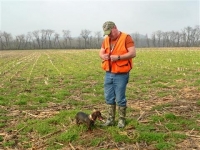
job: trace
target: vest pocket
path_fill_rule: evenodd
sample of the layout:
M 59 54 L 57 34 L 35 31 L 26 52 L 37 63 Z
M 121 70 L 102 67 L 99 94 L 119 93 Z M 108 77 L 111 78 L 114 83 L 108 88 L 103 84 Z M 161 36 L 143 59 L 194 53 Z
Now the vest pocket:
M 130 71 L 131 70 L 131 66 L 129 61 L 127 60 L 120 60 L 116 62 L 115 61 L 115 66 L 114 64 L 112 69 L 114 70 L 111 70 L 117 73 L 125 73 Z
M 108 71 L 109 71 L 109 62 L 104 60 L 103 62 L 102 60 L 101 66 L 103 70 Z

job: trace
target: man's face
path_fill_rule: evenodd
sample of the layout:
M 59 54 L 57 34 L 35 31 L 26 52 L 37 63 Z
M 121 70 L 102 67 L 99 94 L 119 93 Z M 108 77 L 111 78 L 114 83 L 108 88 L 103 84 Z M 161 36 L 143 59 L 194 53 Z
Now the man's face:
M 112 40 L 114 37 L 114 28 L 112 28 L 110 34 L 108 35 Z

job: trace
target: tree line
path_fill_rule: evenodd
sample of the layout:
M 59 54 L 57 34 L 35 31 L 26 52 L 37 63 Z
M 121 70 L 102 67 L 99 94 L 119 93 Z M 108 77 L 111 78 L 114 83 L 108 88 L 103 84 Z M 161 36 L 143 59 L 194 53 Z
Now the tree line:
M 61 35 L 50 29 L 44 30 L 37 30 L 32 32 L 28 32 L 25 36 L 25 34 L 18 35 L 14 37 L 11 34 L 4 31 L 0 32 L 0 50 L 10 50 L 15 49 L 19 50 L 28 49 L 100 49 L 103 38 L 101 31 L 97 31 L 92 34 L 92 31 L 85 29 L 81 31 L 79 37 L 71 37 L 71 30 L 62 30 L 62 35 Z M 153 32 L 150 36 L 146 35 L 142 35 L 137 32 L 130 34 L 134 40 L 136 47 L 200 47 L 200 26 L 198 25 L 193 28 L 189 26 L 184 28 L 180 32 L 174 31 L 164 32 L 160 30 Z

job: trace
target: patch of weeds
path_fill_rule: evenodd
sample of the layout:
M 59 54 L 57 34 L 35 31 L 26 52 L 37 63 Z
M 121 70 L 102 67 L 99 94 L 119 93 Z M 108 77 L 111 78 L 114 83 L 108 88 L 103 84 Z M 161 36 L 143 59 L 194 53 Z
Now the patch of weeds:
M 86 87 L 82 88 L 81 92 L 82 90 L 82 93 L 91 93 L 92 90 L 93 92 L 93 87 Z
M 36 105 L 31 105 L 33 104 L 29 105 L 28 104 L 23 107 L 20 107 L 24 110 L 34 110 L 38 109 L 38 106 Z
M 31 143 L 26 142 L 23 146 L 25 149 L 30 149 L 32 147 Z
M 73 110 L 75 111 L 60 111 L 60 113 L 55 116 L 51 118 L 48 118 L 47 121 L 49 124 L 55 124 L 53 125 L 64 123 L 65 124 L 69 124 L 71 120 L 72 121 L 75 117 L 75 113 L 79 111 L 77 110 Z
M 142 93 L 144 93 L 149 92 L 149 88 L 145 86 L 140 89 Z
M 81 86 L 76 83 L 72 84 L 74 83 L 68 85 L 68 89 L 72 90 L 76 90 L 80 88 L 80 87 Z
M 200 131 L 200 125 L 199 127 L 198 122 L 197 124 L 195 120 L 190 120 L 187 128 L 190 130 L 194 129 Z
M 2 100 L 0 100 L 0 105 L 5 106 L 7 105 L 7 102 Z
M 153 125 L 149 124 L 145 125 L 146 124 L 140 124 L 138 125 L 137 125 L 136 129 L 140 132 L 150 132 L 155 130 L 155 127 Z
M 120 134 L 123 133 L 123 129 L 121 130 L 117 128 L 115 127 L 117 126 L 115 126 L 107 128 L 107 130 L 111 135 L 115 142 L 131 142 L 132 140 L 126 137 L 128 136 L 125 134 Z
M 25 99 L 21 99 L 17 101 L 14 103 L 17 105 L 27 105 L 27 100 Z
M 148 95 L 144 95 L 140 97 L 142 98 L 140 99 L 145 100 L 149 100 L 149 96 Z
M 58 144 L 54 143 L 56 141 L 50 141 L 49 143 L 49 147 L 46 148 L 46 150 L 58 150 L 62 149 L 63 146 Z
M 76 106 L 76 108 L 80 106 L 80 107 L 86 105 L 87 105 L 85 101 L 79 101 L 69 98 L 71 99 L 68 99 L 66 100 L 69 105 Z
M 199 99 L 196 103 L 199 107 L 200 105 L 200 101 Z
M 103 135 L 100 135 L 96 136 L 92 136 L 85 139 L 84 140 L 81 136 L 80 139 L 82 139 L 82 140 L 78 142 L 78 144 L 83 145 L 87 147 L 89 147 L 93 146 L 93 147 L 98 145 L 100 143 L 104 141 L 105 141 L 109 140 L 107 138 L 107 136 Z
M 5 112 L 7 111 L 2 111 L 0 114 L 0 128 L 2 128 L 6 126 L 6 122 L 10 119 L 13 117 L 9 117 L 1 114 L 3 114 L 3 112 L 7 113 Z
M 174 133 L 173 132 L 169 134 L 169 138 L 174 140 L 185 139 L 188 137 L 184 134 L 176 133 Z
M 126 128 L 130 128 L 128 127 L 132 128 L 131 127 L 135 129 L 137 125 L 138 126 L 139 125 L 138 121 L 135 119 L 131 119 L 127 118 L 126 121 Z
M 180 126 L 178 124 L 170 123 L 172 122 L 165 124 L 165 125 L 167 128 L 168 129 L 171 131 L 175 131 L 180 129 Z
M 197 124 L 196 126 L 195 121 L 189 119 L 179 118 L 180 119 L 176 120 L 180 125 L 181 127 L 185 129 L 186 127 L 186 129 L 190 129 L 190 130 L 197 127 Z
M 102 88 L 103 85 L 104 84 L 100 82 L 96 84 L 93 89 L 96 95 L 97 93 L 100 97 L 102 95 L 104 91 L 103 90 L 103 86 Z M 102 79 L 102 81 L 103 81 L 103 80 Z
M 92 94 L 88 93 L 83 93 L 82 99 L 92 101 L 90 100 L 94 99 L 94 95 L 91 93 Z
M 170 107 L 172 105 L 168 103 L 166 104 L 157 105 L 153 107 L 152 106 L 152 110 L 162 110 L 163 108 Z
M 41 121 L 43 122 L 39 121 L 34 125 L 34 129 L 40 134 L 43 135 L 56 131 L 57 128 L 54 126 L 49 125 L 48 121 L 44 120 L 46 121 Z
M 0 128 L 2 128 L 6 126 L 6 124 L 5 123 L 1 123 L 0 121 Z
M 172 113 L 168 113 L 163 116 L 168 120 L 176 120 L 178 118 Z
M 200 114 L 198 114 L 196 115 L 199 120 L 200 118 Z
M 143 131 L 145 132 L 140 132 L 139 135 L 139 141 L 145 141 L 149 143 L 154 142 L 154 141 L 158 143 L 160 142 L 164 142 L 165 140 L 165 133 L 159 132 L 149 132 Z
M 173 149 L 173 148 L 175 145 L 175 143 L 171 142 L 172 143 L 168 142 L 161 142 L 157 144 L 156 145 L 155 147 L 159 150 L 166 150 Z
M 41 103 L 45 103 L 49 101 L 49 100 L 50 99 L 45 96 L 37 96 L 39 97 L 35 97 L 34 100 L 37 102 Z
M 196 125 L 194 118 L 193 120 L 182 118 L 184 117 L 177 116 L 172 113 L 167 113 L 161 116 L 156 116 L 158 115 L 152 116 L 150 117 L 153 123 L 158 122 L 162 122 L 162 124 L 164 124 L 166 128 L 170 130 L 171 131 L 175 131 L 179 130 L 186 129 L 190 130 L 194 128 L 195 129 L 200 129 L 197 124 Z
M 24 123 L 19 123 L 16 128 L 18 129 L 16 130 L 22 129 L 20 132 L 20 133 L 25 134 L 29 132 L 33 131 L 33 127 L 36 122 L 34 119 L 34 121 L 32 120 L 27 120 L 27 122 L 26 123 L 22 122 Z
M 26 81 L 26 78 L 19 77 L 17 78 L 16 79 L 16 80 L 21 82 L 22 81 Z
M 0 105 L 5 106 L 6 106 L 7 103 L 4 97 L 2 96 L 0 96 Z
M 0 137 L 0 142 L 4 141 L 3 140 L 3 137 L 1 135 Z
M 43 135 L 48 134 L 48 133 L 56 131 L 56 126 L 51 126 L 53 125 L 49 124 L 48 120 L 28 120 L 26 124 L 24 123 L 22 123 L 18 124 L 17 129 L 23 129 L 19 132 L 26 134 L 25 133 L 29 132 L 36 131 L 40 134 Z
M 46 98 L 51 99 L 52 95 L 52 92 L 48 91 L 43 91 L 39 94 L 41 95 L 45 95 L 45 97 L 48 97 Z
M 169 95 L 169 93 L 167 93 L 164 91 L 159 91 L 161 92 L 157 92 L 157 95 L 160 97 L 164 97 Z
M 100 98 L 100 96 L 96 96 L 94 97 L 93 95 L 91 100 L 90 100 L 92 103 L 101 105 L 102 103 L 105 104 L 104 98 Z
M 161 122 L 165 120 L 163 116 L 154 115 L 150 117 L 152 118 L 151 119 L 154 123 L 157 122 L 161 121 Z
M 104 137 L 99 138 L 101 137 L 97 138 L 93 138 L 90 142 L 90 146 L 96 146 L 100 143 L 106 140 L 106 138 Z
M 47 122 L 50 124 L 56 125 L 60 123 L 62 121 L 60 117 L 56 116 L 55 117 L 47 119 Z
M 5 147 L 11 147 L 15 145 L 15 141 L 14 140 L 10 140 L 3 143 L 4 148 Z
M 28 149 L 32 147 L 32 144 L 28 141 L 30 140 L 27 136 L 27 134 L 22 135 L 24 134 L 21 134 L 21 135 L 18 142 L 19 142 L 23 143 L 23 147 L 24 149 Z
M 24 95 L 23 93 L 18 95 L 19 99 L 28 99 L 30 97 L 25 93 Z
M 70 129 L 62 133 L 57 137 L 56 136 L 56 141 L 63 143 L 65 143 L 75 141 L 78 139 L 79 135 L 80 134 L 82 130 L 86 130 L 86 127 L 82 125 L 78 126 L 76 126 L 72 128 L 68 128 Z
M 53 98 L 54 97 L 59 100 L 61 100 L 65 99 L 66 96 L 70 96 L 70 94 L 68 90 L 64 91 L 60 91 L 53 94 Z

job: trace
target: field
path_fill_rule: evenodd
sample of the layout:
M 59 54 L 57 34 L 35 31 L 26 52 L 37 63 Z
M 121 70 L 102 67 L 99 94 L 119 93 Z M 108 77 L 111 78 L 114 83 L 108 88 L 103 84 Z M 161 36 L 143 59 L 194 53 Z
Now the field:
M 137 49 L 137 56 L 134 60 L 134 67 L 130 73 L 130 78 L 127 89 L 127 95 L 128 103 L 126 125 L 125 129 L 118 129 L 117 126 L 107 127 L 101 127 L 101 121 L 96 122 L 92 132 L 87 132 L 87 127 L 84 125 L 76 126 L 74 118 L 75 114 L 80 110 L 90 114 L 94 108 L 100 110 L 105 118 L 106 116 L 106 107 L 104 99 L 103 90 L 104 71 L 100 67 L 101 60 L 98 55 L 98 50 L 22 50 L 0 51 L 0 149 L 39 150 L 53 150 L 57 149 L 68 150 L 129 150 L 177 150 L 181 149 L 190 150 L 200 149 L 200 48 L 151 48 L 147 49 Z

